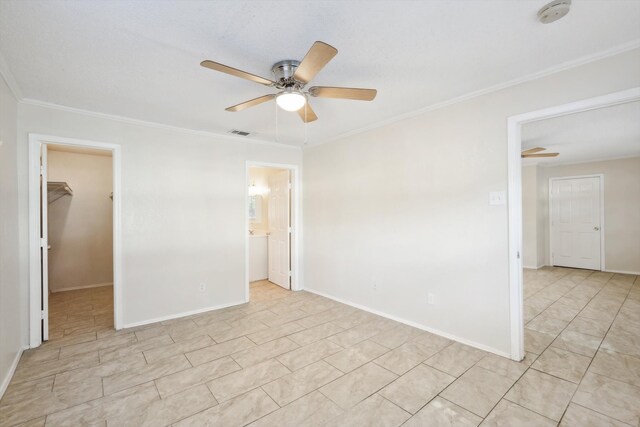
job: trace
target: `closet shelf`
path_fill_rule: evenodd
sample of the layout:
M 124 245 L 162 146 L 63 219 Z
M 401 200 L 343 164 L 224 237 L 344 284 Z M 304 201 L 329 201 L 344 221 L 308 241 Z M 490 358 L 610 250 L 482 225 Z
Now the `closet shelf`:
M 48 204 L 50 204 L 62 197 L 66 195 L 73 196 L 73 191 L 66 182 L 60 182 L 49 181 L 47 184 L 47 194 Z

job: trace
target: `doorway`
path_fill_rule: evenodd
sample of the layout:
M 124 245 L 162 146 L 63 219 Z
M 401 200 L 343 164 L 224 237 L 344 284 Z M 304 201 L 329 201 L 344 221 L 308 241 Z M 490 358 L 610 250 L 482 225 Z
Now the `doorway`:
M 524 298 L 523 263 L 523 228 L 522 163 L 521 155 L 522 145 L 522 126 L 525 124 L 597 109 L 624 104 L 640 100 L 640 88 L 633 88 L 628 90 L 548 108 L 519 115 L 509 117 L 507 121 L 508 141 L 508 192 L 509 274 L 511 349 L 511 359 L 519 361 L 524 358 L 524 312 L 523 302 Z
M 119 216 L 120 198 L 120 151 L 117 145 L 29 134 L 30 260 L 30 347 L 37 347 L 44 341 L 61 339 L 73 335 L 117 329 L 121 328 L 120 280 L 119 276 L 120 236 Z
M 284 290 L 299 290 L 299 283 L 300 207 L 298 167 L 293 165 L 270 164 L 255 162 L 247 162 L 246 169 L 247 192 L 246 201 L 246 275 L 247 279 L 246 294 L 247 301 L 259 292 L 263 294 L 278 293 Z

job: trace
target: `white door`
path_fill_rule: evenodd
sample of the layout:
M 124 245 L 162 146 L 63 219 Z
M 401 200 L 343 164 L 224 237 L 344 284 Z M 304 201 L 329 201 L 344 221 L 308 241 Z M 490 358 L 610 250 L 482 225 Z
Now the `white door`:
M 552 265 L 597 270 L 601 270 L 601 188 L 600 177 L 586 177 L 584 178 L 552 179 L 551 184 L 551 261 Z
M 269 226 L 270 230 L 269 241 L 269 267 L 268 280 L 286 289 L 290 289 L 290 175 L 289 170 L 273 174 L 269 179 L 270 192 L 269 199 Z
M 41 208 L 40 223 L 40 233 L 41 279 L 41 309 L 42 313 L 41 320 L 42 341 L 47 341 L 49 333 L 48 304 L 48 222 L 47 171 L 47 144 L 41 144 L 40 177 L 40 204 Z

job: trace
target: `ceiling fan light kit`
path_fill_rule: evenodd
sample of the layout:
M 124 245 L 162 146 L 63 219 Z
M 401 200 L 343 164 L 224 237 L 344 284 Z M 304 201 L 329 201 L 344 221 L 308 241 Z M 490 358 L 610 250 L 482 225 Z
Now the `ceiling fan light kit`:
M 276 103 L 281 109 L 291 112 L 297 111 L 303 122 L 307 123 L 317 120 L 317 116 L 309 104 L 308 97 L 332 98 L 370 101 L 374 99 L 378 91 L 374 89 L 314 86 L 305 91 L 305 87 L 317 74 L 338 52 L 335 48 L 321 41 L 316 41 L 301 61 L 293 60 L 285 60 L 275 63 L 271 69 L 275 80 L 271 80 L 222 64 L 208 60 L 201 62 L 203 67 L 238 77 L 271 87 L 279 89 L 279 93 L 266 95 L 226 108 L 229 112 L 237 112 L 260 104 L 275 99 Z

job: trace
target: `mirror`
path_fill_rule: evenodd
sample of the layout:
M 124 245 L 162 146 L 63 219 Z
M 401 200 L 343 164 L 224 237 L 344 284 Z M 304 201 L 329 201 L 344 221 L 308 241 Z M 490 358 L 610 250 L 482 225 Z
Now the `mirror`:
M 262 204 L 263 204 L 261 195 L 253 195 L 249 197 L 248 209 L 249 215 L 249 220 L 253 222 L 262 222 Z

